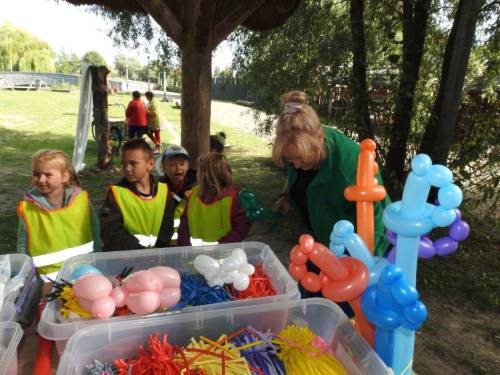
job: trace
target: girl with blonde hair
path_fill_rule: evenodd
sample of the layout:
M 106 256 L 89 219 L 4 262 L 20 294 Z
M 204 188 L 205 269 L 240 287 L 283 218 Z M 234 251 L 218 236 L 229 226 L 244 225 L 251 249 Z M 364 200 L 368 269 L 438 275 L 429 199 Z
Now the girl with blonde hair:
M 239 188 L 233 184 L 233 177 L 231 168 L 226 158 L 222 153 L 214 152 L 209 152 L 200 156 L 197 161 L 197 178 L 198 184 L 192 190 L 184 212 L 181 217 L 179 229 L 178 245 L 183 246 L 191 245 L 191 239 L 196 240 L 196 244 L 211 243 L 223 243 L 240 242 L 245 239 L 250 229 L 250 224 L 247 219 L 245 211 L 239 204 L 238 200 Z
M 80 188 L 76 174 L 66 154 L 60 150 L 46 150 L 37 151 L 32 158 L 32 188 L 26 192 L 23 198 L 18 205 L 18 213 L 19 217 L 17 251 L 31 256 L 38 271 L 41 275 L 54 279 L 65 260 L 73 256 L 100 250 L 100 241 L 98 220 L 91 206 L 88 193 Z
M 285 215 L 291 204 L 297 211 L 307 229 L 312 233 L 316 240 L 328 247 L 333 226 L 338 221 L 344 219 L 355 223 L 355 203 L 347 201 L 344 197 L 344 190 L 347 186 L 355 184 L 359 144 L 335 129 L 321 126 L 320 121 L 315 111 L 307 102 L 307 95 L 301 91 L 291 91 L 282 96 L 283 111 L 278 120 L 272 156 L 274 161 L 278 166 L 285 167 L 287 172 L 287 179 L 284 190 L 272 208 Z M 388 246 L 384 233 L 382 218 L 383 207 L 390 202 L 388 198 L 383 202 L 376 202 L 375 207 L 375 255 L 383 255 Z M 380 174 L 377 178 L 382 185 Z

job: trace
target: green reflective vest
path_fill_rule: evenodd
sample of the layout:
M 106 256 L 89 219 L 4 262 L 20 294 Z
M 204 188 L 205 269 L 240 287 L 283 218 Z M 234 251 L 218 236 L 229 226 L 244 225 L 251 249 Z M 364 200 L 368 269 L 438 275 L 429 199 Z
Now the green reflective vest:
M 42 210 L 33 202 L 22 200 L 18 206 L 18 215 L 24 221 L 27 233 L 27 247 L 29 255 L 33 258 L 34 263 L 40 274 L 54 278 L 65 260 L 71 257 L 93 251 L 93 242 L 91 225 L 89 197 L 87 192 L 81 190 L 72 200 L 68 206 L 51 210 Z
M 205 242 L 217 242 L 232 230 L 231 220 L 231 212 L 234 196 L 228 196 L 209 204 L 204 203 L 199 197 L 199 185 L 193 189 L 189 199 L 187 215 L 190 235 L 191 238 L 200 239 Z
M 139 240 L 143 246 L 153 246 L 159 233 L 165 210 L 168 194 L 168 188 L 166 184 L 158 182 L 156 195 L 150 199 L 146 199 L 138 195 L 127 188 L 118 186 L 112 186 L 111 189 L 113 195 L 122 214 L 125 228 Z M 150 241 L 142 242 L 144 236 L 152 237 Z
M 356 184 L 356 178 L 357 162 L 360 148 L 358 144 L 348 137 L 333 128 L 323 127 L 327 157 L 321 162 L 320 167 L 316 176 L 307 188 L 307 200 L 311 226 L 316 240 L 328 247 L 330 240 L 330 235 L 334 225 L 338 221 L 344 219 L 356 225 L 356 207 L 354 202 L 347 201 L 344 197 L 344 189 L 348 186 Z M 385 230 L 382 219 L 383 209 L 391 202 L 387 195 L 384 200 L 374 203 L 375 243 L 375 255 L 383 255 L 389 244 L 384 234 Z M 297 176 L 297 171 L 291 164 L 287 163 L 287 185 L 289 194 Z M 289 195 L 291 203 L 300 215 L 300 211 Z M 378 172 L 377 177 L 379 184 L 384 184 Z

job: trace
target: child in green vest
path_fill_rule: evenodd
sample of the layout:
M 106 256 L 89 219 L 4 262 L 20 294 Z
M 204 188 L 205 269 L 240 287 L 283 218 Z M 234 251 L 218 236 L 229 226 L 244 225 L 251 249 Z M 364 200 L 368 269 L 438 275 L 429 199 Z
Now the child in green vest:
M 210 243 L 230 243 L 244 241 L 250 229 L 250 224 L 247 219 L 245 212 L 241 207 L 238 201 L 239 190 L 233 183 L 232 171 L 226 158 L 223 154 L 216 152 L 209 152 L 199 157 L 197 161 L 198 170 L 197 175 L 198 185 L 193 188 L 180 222 L 178 242 L 178 246 L 187 246 L 192 244 L 191 238 L 196 239 L 196 245 Z
M 151 247 L 169 247 L 173 231 L 174 205 L 167 184 L 160 182 L 150 173 L 154 166 L 153 150 L 144 139 L 132 139 L 122 147 L 121 160 L 123 178 L 107 190 L 104 204 L 101 213 L 101 232 L 105 251 L 130 250 Z
M 172 237 L 172 244 L 178 238 L 178 229 L 180 221 L 180 217 L 185 207 L 185 203 L 193 187 L 196 183 L 196 171 L 189 168 L 189 164 L 190 157 L 188 153 L 182 146 L 172 145 L 163 152 L 162 156 L 158 162 L 157 169 L 159 173 L 164 172 L 159 181 L 168 184 L 169 192 L 173 199 L 175 208 L 174 221 L 174 233 Z
M 19 223 L 18 227 L 17 252 L 27 254 L 31 256 L 38 271 L 43 278 L 55 279 L 60 268 L 65 260 L 73 256 L 91 252 L 100 249 L 99 223 L 91 205 L 88 193 L 79 187 L 77 177 L 68 157 L 60 150 L 40 150 L 32 156 L 32 188 L 26 192 L 23 198 L 18 205 Z

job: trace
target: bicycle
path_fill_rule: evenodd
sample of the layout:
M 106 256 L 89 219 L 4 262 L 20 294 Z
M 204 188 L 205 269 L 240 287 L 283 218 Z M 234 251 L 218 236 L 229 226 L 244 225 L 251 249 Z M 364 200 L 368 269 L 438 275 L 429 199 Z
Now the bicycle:
M 125 118 L 110 117 L 108 118 L 109 128 L 109 135 L 112 148 L 112 151 L 117 153 L 120 150 L 122 142 L 125 140 L 126 135 Z M 91 128 L 92 134 L 94 139 L 97 140 L 95 123 L 96 122 L 92 121 Z M 120 103 L 109 104 L 108 107 L 114 107 L 121 106 L 123 109 L 123 113 L 125 113 L 125 106 Z

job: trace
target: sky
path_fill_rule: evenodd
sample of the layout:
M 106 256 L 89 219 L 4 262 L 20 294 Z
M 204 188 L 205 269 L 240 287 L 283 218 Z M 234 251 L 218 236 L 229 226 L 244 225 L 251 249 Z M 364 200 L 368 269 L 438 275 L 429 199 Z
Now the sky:
M 105 59 L 108 64 L 113 64 L 115 54 L 123 53 L 129 56 L 138 58 L 145 65 L 147 61 L 147 55 L 136 50 L 127 50 L 114 47 L 112 41 L 106 34 L 111 26 L 106 20 L 91 13 L 86 12 L 84 7 L 77 7 L 63 1 L 49 0 L 1 0 L 0 25 L 7 21 L 11 22 L 17 27 L 27 30 L 49 44 L 54 51 L 58 52 L 63 49 L 67 52 L 74 52 L 80 56 L 91 50 L 99 52 Z M 232 53 L 228 43 L 224 42 L 216 49 L 213 59 L 212 67 L 222 69 L 231 65 Z

